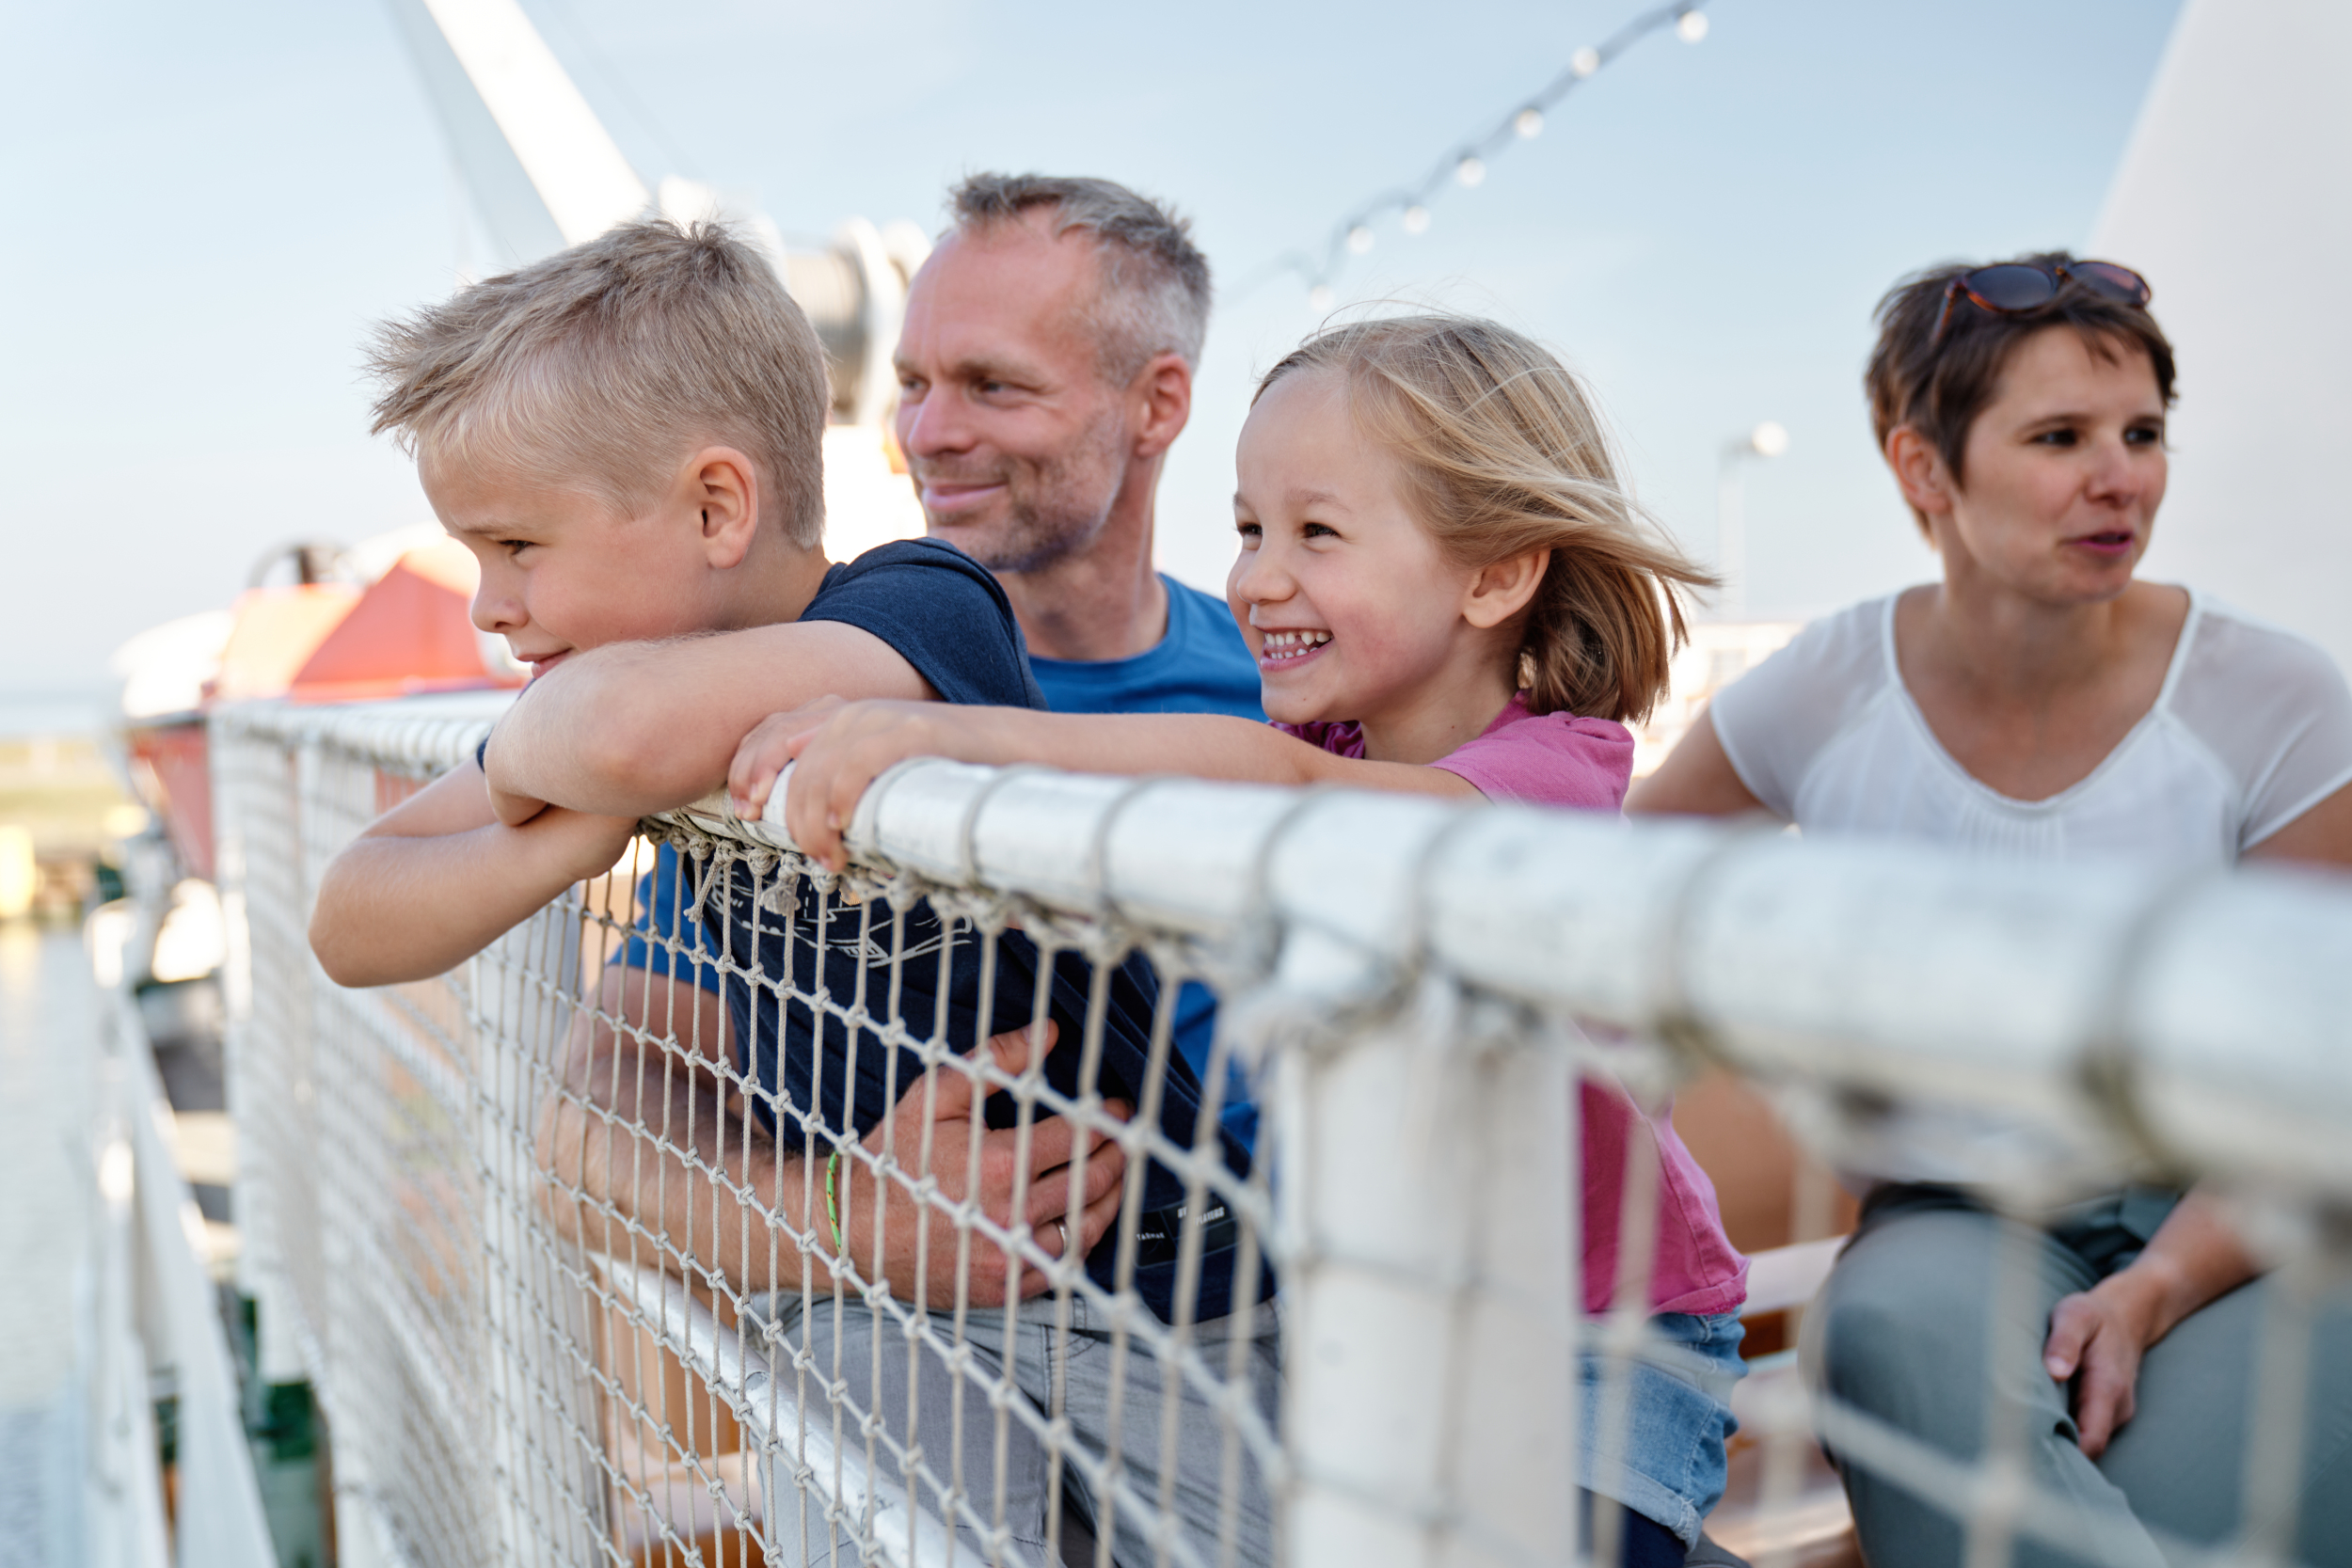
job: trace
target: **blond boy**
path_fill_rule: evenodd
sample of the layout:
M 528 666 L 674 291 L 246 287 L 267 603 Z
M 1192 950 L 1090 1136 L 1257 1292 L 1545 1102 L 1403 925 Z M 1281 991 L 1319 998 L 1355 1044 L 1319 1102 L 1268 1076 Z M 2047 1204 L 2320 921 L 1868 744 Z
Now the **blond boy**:
M 642 815 L 684 804 L 720 786 L 737 741 L 761 716 L 828 693 L 937 697 L 932 678 L 882 635 L 834 614 L 826 582 L 849 572 L 957 579 L 946 613 L 997 659 L 976 682 L 1019 692 L 1020 643 L 983 574 L 956 559 L 910 566 L 869 554 L 856 567 L 835 568 L 824 558 L 820 441 L 829 400 L 820 343 L 763 258 L 720 228 L 646 221 L 480 285 L 379 332 L 372 365 L 383 387 L 375 423 L 410 446 L 436 515 L 482 563 L 473 618 L 534 672 L 532 683 L 476 764 L 456 768 L 368 828 L 325 873 L 310 936 L 323 966 L 340 984 L 374 985 L 435 975 L 470 956 L 577 881 L 611 869 Z M 774 1156 L 730 1126 L 713 1082 L 635 1085 L 629 1073 L 660 1074 L 660 1053 L 630 1051 L 616 1080 L 614 1030 L 576 1040 L 545 1140 L 552 1168 L 627 1214 L 637 1202 L 622 1140 L 589 1136 L 587 1095 L 653 1127 L 671 1100 L 674 1128 L 696 1127 L 696 1151 L 762 1191 L 798 1196 L 801 1181 L 762 1167 Z M 713 981 L 639 963 L 608 970 L 595 1000 L 607 1017 L 644 1022 L 723 1060 L 728 1023 Z M 635 1215 L 755 1291 L 801 1281 L 765 1278 L 769 1249 L 739 1257 L 740 1227 L 686 1202 L 686 1183 L 667 1183 L 670 1212 Z M 1068 1207 L 1069 1128 L 1057 1122 L 1031 1165 L 1029 1217 L 1047 1233 Z M 993 1134 L 982 1201 L 1001 1216 L 1011 1189 L 1010 1132 Z M 1006 1291 L 1000 1261 L 976 1257 L 972 1289 L 983 1299 Z M 1115 1204 L 1116 1155 L 1089 1165 L 1088 1191 Z M 1089 1243 L 1111 1217 L 1101 1203 L 1084 1221 Z M 943 1181 L 965 1165 L 934 1148 Z
M 830 695 L 1042 706 L 1009 605 L 992 577 L 950 545 L 908 540 L 836 566 L 823 557 L 820 441 L 828 400 L 820 345 L 763 258 L 718 227 L 633 223 L 382 329 L 372 364 L 383 387 L 376 421 L 412 449 L 434 511 L 483 566 L 473 619 L 532 668 L 533 679 L 478 755 L 370 826 L 326 870 L 310 932 L 321 964 L 341 984 L 376 985 L 437 974 L 476 952 L 576 882 L 612 868 L 641 817 L 718 790 L 740 739 L 766 716 Z M 1036 1295 L 1047 1276 L 916 1212 L 836 1151 L 887 1141 L 903 1169 L 928 1170 L 951 1203 L 973 1170 L 986 1216 L 1105 1281 L 1124 1160 L 1100 1145 L 1076 1170 L 1069 1124 L 1046 1117 L 1027 1132 L 987 1129 L 961 1073 L 922 1073 L 891 1050 L 843 1043 L 841 1024 L 776 988 L 793 961 L 751 888 L 723 891 L 700 923 L 681 917 L 671 859 L 639 924 L 684 937 L 684 961 L 640 936 L 603 974 L 540 1119 L 557 1223 L 589 1242 L 613 1222 L 648 1231 L 747 1295 L 779 1291 L 771 1318 L 811 1352 L 819 1334 L 871 1336 L 863 1306 L 803 1318 L 795 1292 L 834 1283 L 769 1226 L 821 1237 L 828 1221 L 811 1161 L 840 1176 L 868 1234 L 880 1201 L 883 1241 L 868 1273 L 902 1292 L 918 1277 L 934 1307 Z M 930 1025 L 932 984 L 957 1046 L 1022 1060 L 1002 1008 L 1042 995 L 1065 1028 L 1048 1074 L 1075 1061 L 1083 985 L 1009 934 L 997 946 L 996 1011 L 972 1000 L 977 964 L 904 963 L 902 1017 Z M 1134 1101 L 1152 1006 L 1149 986 L 1122 971 L 1104 1035 L 1104 1093 Z M 1020 1544 L 1041 1542 L 1056 1465 L 1026 1452 L 1009 1456 L 1014 1497 L 949 1500 L 966 1528 L 1010 1514 Z M 1197 1304 L 1204 1333 L 1226 1317 L 1273 1355 L 1271 1312 L 1211 1257 Z M 1160 1423 L 1152 1391 L 1131 1380 L 1121 1442 L 1130 1465 L 1150 1473 Z M 864 943 L 824 942 L 826 913 L 803 883 L 800 920 L 818 928 L 826 984 L 848 994 Z M 1178 1061 L 1163 1085 L 1162 1129 L 1188 1148 L 1199 1085 Z M 731 1107 L 720 1071 L 687 1072 L 644 1037 L 664 1037 L 740 1073 L 751 1114 Z M 877 1384 L 850 1391 L 858 1403 L 883 1412 L 901 1375 L 875 1358 Z M 638 1181 L 639 1172 L 681 1158 L 724 1180 Z M 1136 1275 L 1152 1309 L 1169 1317 L 1171 1263 Z M 1196 1419 L 1182 1443 L 1215 1494 L 1215 1455 Z M 1265 1503 L 1253 1479 L 1243 1528 L 1262 1539 Z M 818 1520 L 784 1558 L 827 1551 Z M 1002 1374 L 1026 1353 L 1010 1342 L 995 1351 Z M 693 955 L 729 951 L 726 977 Z M 1154 1164 L 1147 1193 L 1171 1180 Z M 734 1193 L 763 1195 L 749 1214 Z

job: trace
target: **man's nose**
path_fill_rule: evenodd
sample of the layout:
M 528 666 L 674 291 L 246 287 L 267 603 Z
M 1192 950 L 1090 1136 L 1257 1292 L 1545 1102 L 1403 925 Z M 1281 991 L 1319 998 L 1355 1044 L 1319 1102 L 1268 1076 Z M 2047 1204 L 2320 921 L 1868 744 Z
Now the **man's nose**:
M 975 439 L 968 420 L 963 417 L 961 399 L 936 386 L 919 399 L 900 402 L 898 417 L 899 446 L 910 455 L 918 457 L 969 449 Z

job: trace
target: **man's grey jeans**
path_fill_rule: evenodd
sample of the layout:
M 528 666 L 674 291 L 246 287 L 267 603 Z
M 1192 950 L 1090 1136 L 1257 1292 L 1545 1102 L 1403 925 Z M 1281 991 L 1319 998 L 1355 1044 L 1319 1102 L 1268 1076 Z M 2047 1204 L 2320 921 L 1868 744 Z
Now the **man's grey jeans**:
M 1272 1505 L 1258 1464 L 1198 1386 L 1164 1365 L 1146 1338 L 1131 1334 L 1123 1345 L 1081 1297 L 1060 1307 L 1050 1295 L 1022 1305 L 1009 1324 L 1004 1307 L 969 1309 L 959 1340 L 953 1313 L 934 1311 L 916 1340 L 895 1316 L 879 1317 L 860 1302 L 782 1293 L 752 1301 L 743 1331 L 755 1343 L 766 1338 L 787 1411 L 796 1397 L 811 1431 L 833 1432 L 835 1415 L 826 1386 L 839 1387 L 841 1447 L 872 1457 L 880 1475 L 907 1488 L 932 1516 L 956 1522 L 956 1563 L 1045 1563 L 1048 1515 L 1059 1495 L 1081 1510 L 1089 1533 L 1109 1535 L 1121 1568 L 1145 1568 L 1160 1560 L 1159 1533 L 1171 1536 L 1170 1560 L 1216 1564 L 1228 1538 L 1239 1565 L 1271 1563 Z M 850 1529 L 829 1524 L 823 1494 L 797 1486 L 797 1421 L 783 1414 L 762 1508 L 775 1561 L 833 1567 L 861 1560 Z M 1221 1384 L 1238 1338 L 1248 1399 L 1273 1431 L 1280 1396 L 1280 1307 L 1274 1302 L 1192 1327 L 1191 1343 Z M 1107 1464 L 1115 1497 L 1044 1439 L 1059 1417 L 1061 1452 Z M 1179 1401 L 1168 1465 L 1162 1459 L 1168 1389 Z M 875 1433 L 870 1448 L 861 1422 L 870 1416 Z M 794 1367 L 803 1350 L 812 1365 Z

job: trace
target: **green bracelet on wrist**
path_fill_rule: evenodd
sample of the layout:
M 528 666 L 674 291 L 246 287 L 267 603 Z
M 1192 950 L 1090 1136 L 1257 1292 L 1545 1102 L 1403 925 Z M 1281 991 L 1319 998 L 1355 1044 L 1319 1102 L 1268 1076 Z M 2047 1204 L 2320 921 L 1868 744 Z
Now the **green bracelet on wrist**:
M 835 1258 L 846 1256 L 846 1248 L 838 1214 L 835 1181 L 842 1152 L 837 1147 L 829 1157 L 826 1170 L 825 1192 L 827 1212 Z

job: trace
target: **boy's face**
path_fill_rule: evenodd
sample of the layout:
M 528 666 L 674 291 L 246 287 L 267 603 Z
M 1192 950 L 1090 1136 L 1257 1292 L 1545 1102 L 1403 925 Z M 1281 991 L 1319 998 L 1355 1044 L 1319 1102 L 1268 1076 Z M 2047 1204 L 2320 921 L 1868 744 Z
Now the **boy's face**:
M 723 606 L 689 496 L 672 493 L 636 516 L 623 516 L 602 499 L 504 471 L 420 463 L 420 479 L 440 522 L 479 560 L 482 578 L 472 604 L 472 620 L 482 630 L 505 637 L 516 658 L 541 675 L 574 652 L 615 641 L 654 639 L 712 629 L 723 623 Z

